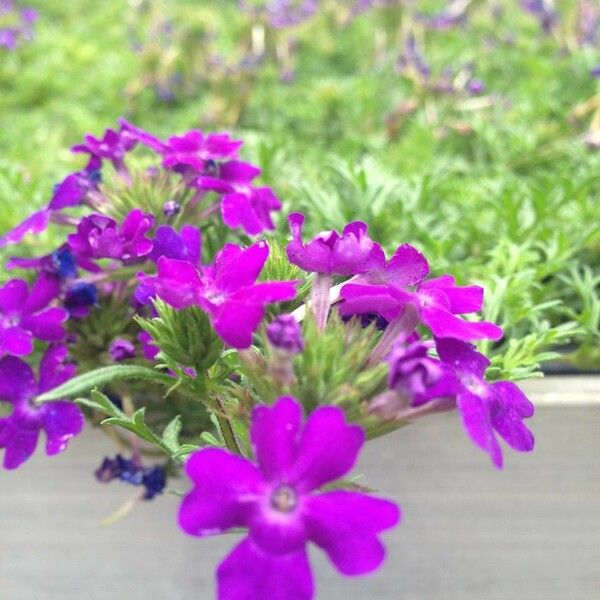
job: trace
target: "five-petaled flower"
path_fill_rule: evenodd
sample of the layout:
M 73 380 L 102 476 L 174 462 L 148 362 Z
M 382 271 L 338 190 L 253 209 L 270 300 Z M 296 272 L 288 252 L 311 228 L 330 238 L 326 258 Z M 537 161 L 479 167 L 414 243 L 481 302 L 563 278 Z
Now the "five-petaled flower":
M 7 356 L 0 360 L 0 401 L 12 404 L 12 413 L 7 417 L 0 418 L 0 447 L 5 449 L 3 465 L 7 469 L 15 469 L 28 459 L 35 451 L 40 431 L 44 429 L 47 439 L 45 452 L 49 455 L 54 455 L 65 450 L 69 439 L 81 432 L 83 425 L 83 416 L 77 405 L 67 401 L 54 401 L 36 405 L 35 397 L 56 387 L 73 377 L 75 370 L 74 364 L 63 364 L 68 353 L 65 345 L 50 346 L 40 362 L 38 382 L 30 366 L 15 356 Z
M 179 309 L 194 305 L 199 306 L 210 315 L 214 328 L 224 341 L 235 348 L 245 348 L 251 345 L 252 336 L 265 315 L 265 304 L 288 301 L 296 296 L 296 281 L 256 282 L 269 254 L 269 248 L 265 241 L 261 241 L 245 249 L 228 242 L 217 255 L 213 264 L 199 268 L 187 261 L 167 258 L 163 256 L 158 259 L 156 277 L 139 276 L 144 290 L 151 290 L 173 307 Z
M 68 319 L 68 312 L 62 308 L 56 307 L 48 307 L 49 303 L 58 295 L 60 288 L 58 279 L 42 272 L 30 290 L 25 280 L 13 279 L 0 288 L 0 357 L 6 353 L 18 356 L 24 356 L 32 353 L 34 348 L 34 338 L 49 342 L 57 342 L 63 339 L 66 333 L 63 324 Z
M 238 527 L 248 527 L 248 535 L 221 564 L 217 572 L 219 600 L 261 600 L 266 599 L 307 600 L 313 597 L 314 586 L 305 545 L 310 541 L 324 550 L 340 572 L 347 575 L 370 573 L 382 563 L 386 552 L 377 535 L 396 525 L 400 518 L 399 508 L 393 502 L 352 491 L 320 491 L 321 487 L 342 477 L 352 468 L 365 439 L 361 427 L 347 424 L 341 408 L 329 406 L 319 408 L 310 415 L 301 430 L 302 408 L 293 397 L 281 397 L 273 407 L 259 406 L 252 413 L 251 436 L 257 464 L 221 449 L 202 449 L 193 454 L 186 463 L 186 471 L 195 486 L 183 501 L 179 513 L 179 523 L 187 533 L 202 537 Z

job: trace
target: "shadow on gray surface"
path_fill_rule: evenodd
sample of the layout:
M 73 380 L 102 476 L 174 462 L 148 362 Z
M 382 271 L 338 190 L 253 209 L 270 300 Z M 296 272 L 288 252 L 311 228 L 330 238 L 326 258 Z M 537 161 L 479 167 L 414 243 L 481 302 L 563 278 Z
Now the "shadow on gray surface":
M 463 433 L 455 414 L 438 415 L 369 444 L 356 471 L 365 473 L 364 482 L 402 504 L 403 524 L 385 537 L 389 557 L 381 571 L 367 578 L 343 579 L 317 549 L 310 552 L 317 575 L 318 598 L 330 600 L 367 599 L 396 600 L 592 600 L 600 598 L 600 407 L 541 408 L 531 422 L 538 446 L 530 456 L 507 451 L 505 471 L 495 471 L 484 454 L 471 445 Z M 167 495 L 140 507 L 117 526 L 101 527 L 99 521 L 132 495 L 134 489 L 122 484 L 99 485 L 91 474 L 103 455 L 115 452 L 100 432 L 87 430 L 62 456 L 47 458 L 39 453 L 18 472 L 0 472 L 0 513 L 2 521 L 0 537 L 0 599 L 11 600 L 202 600 L 214 597 L 213 570 L 237 538 L 229 536 L 200 540 L 180 534 L 175 522 L 178 498 Z

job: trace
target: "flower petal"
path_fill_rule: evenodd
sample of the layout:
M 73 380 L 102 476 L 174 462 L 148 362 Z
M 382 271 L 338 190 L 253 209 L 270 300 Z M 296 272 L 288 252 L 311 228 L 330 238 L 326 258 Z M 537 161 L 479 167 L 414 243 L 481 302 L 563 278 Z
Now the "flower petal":
M 36 383 L 34 373 L 27 363 L 13 356 L 8 356 L 0 359 L 0 401 L 15 403 L 28 399 L 34 396 L 36 392 Z
M 269 245 L 264 241 L 260 241 L 245 249 L 230 243 L 226 244 L 216 257 L 214 264 L 216 272 L 215 286 L 221 290 L 230 293 L 244 287 L 254 285 L 269 255 Z
M 467 341 L 486 339 L 499 340 L 503 335 L 503 330 L 495 324 L 487 321 L 480 321 L 476 322 L 468 321 L 462 319 L 442 308 L 434 306 L 427 306 L 422 308 L 421 314 L 423 320 L 431 330 L 434 335 L 439 338 L 453 338 L 458 340 Z
M 57 297 L 60 292 L 60 284 L 58 278 L 42 272 L 33 285 L 23 309 L 23 313 L 27 314 L 36 312 L 46 307 L 53 299 Z
M 305 550 L 281 556 L 273 556 L 263 553 L 248 537 L 240 543 L 220 565 L 217 572 L 218 586 L 218 600 L 310 600 L 314 594 L 314 584 L 307 555 Z
M 465 390 L 459 393 L 457 399 L 457 406 L 460 413 L 463 425 L 472 441 L 489 455 L 494 465 L 498 468 L 502 468 L 503 461 L 501 448 L 494 435 L 490 419 L 488 408 L 483 400 L 477 396 Z
M 259 406 L 254 409 L 252 415 L 251 438 L 257 460 L 266 479 L 271 481 L 280 478 L 292 464 L 294 460 L 302 416 L 302 407 L 293 397 L 280 397 L 273 407 L 265 406 Z
M 47 209 L 43 209 L 34 213 L 10 231 L 0 237 L 0 248 L 7 246 L 7 245 L 20 243 L 25 236 L 30 233 L 39 234 L 43 232 L 47 229 L 52 211 Z
M 69 317 L 69 313 L 65 309 L 54 307 L 34 315 L 27 315 L 20 321 L 23 328 L 30 330 L 35 337 L 43 341 L 56 342 L 62 340 L 66 334 L 63 324 Z
M 7 282 L 4 286 L 0 287 L 0 312 L 7 314 L 12 313 L 21 314 L 23 307 L 27 301 L 28 293 L 28 287 L 26 281 L 19 279 L 14 279 Z
M 514 383 L 501 381 L 491 385 L 492 393 L 492 399 L 490 409 L 492 426 L 513 449 L 524 452 L 531 451 L 534 446 L 534 436 L 521 420 L 532 416 L 534 412 L 534 406 Z
M 4 468 L 11 470 L 15 469 L 25 462 L 33 453 L 36 448 L 38 439 L 39 431 L 36 429 L 29 430 L 16 427 L 13 423 L 10 418 L 0 419 L 0 448 L 5 448 L 5 453 L 3 463 Z
M 480 378 L 484 376 L 486 370 L 490 363 L 489 359 L 482 354 L 476 351 L 472 345 L 456 339 L 448 338 L 442 338 L 435 341 L 437 351 L 442 361 L 449 365 L 460 372 L 473 374 Z
M 31 332 L 25 330 L 20 327 L 11 327 L 3 331 L 0 328 L 0 356 L 6 352 L 15 356 L 23 356 L 31 354 L 34 349 L 33 337 Z
M 290 471 L 290 482 L 296 484 L 299 490 L 308 491 L 318 488 L 328 482 L 338 479 L 347 473 L 354 465 L 365 438 L 363 430 L 358 426 L 347 424 L 343 412 L 339 407 L 325 406 L 319 408 L 312 413 L 307 420 L 299 443 L 296 460 Z
M 377 568 L 384 560 L 385 550 L 382 544 L 377 538 L 377 534 L 396 525 L 400 520 L 400 511 L 398 506 L 392 502 L 358 493 L 345 491 L 333 491 L 311 496 L 305 500 L 305 522 L 309 538 L 326 552 L 339 571 L 346 575 L 357 575 L 367 573 Z
M 49 456 L 59 453 L 65 450 L 70 439 L 80 433 L 83 427 L 84 421 L 83 415 L 78 406 L 70 402 L 62 401 L 54 401 L 45 403 L 41 410 L 42 412 L 42 426 L 47 434 L 46 452 Z
M 265 314 L 265 308 L 261 305 L 255 305 L 238 302 L 230 301 L 220 307 L 213 319 L 213 324 L 216 331 L 223 340 L 232 347 L 241 349 L 249 347 L 252 342 L 252 335 L 257 329 Z
M 257 500 L 264 485 L 264 481 L 260 472 L 256 466 L 244 458 L 216 448 L 198 450 L 188 460 L 185 467 L 187 474 L 195 483 L 194 489 L 184 498 L 179 511 L 179 523 L 182 529 L 191 535 L 204 536 L 224 531 L 233 527 L 246 526 Z

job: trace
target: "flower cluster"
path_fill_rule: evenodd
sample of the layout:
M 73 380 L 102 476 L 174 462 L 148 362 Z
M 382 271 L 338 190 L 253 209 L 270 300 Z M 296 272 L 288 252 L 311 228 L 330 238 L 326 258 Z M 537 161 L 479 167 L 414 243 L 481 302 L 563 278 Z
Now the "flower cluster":
M 271 189 L 254 184 L 261 171 L 238 156 L 242 143 L 226 134 L 206 134 L 197 130 L 163 140 L 123 120 L 117 130 L 108 129 L 100 139 L 89 135 L 72 150 L 86 156 L 87 164 L 58 183 L 48 204 L 0 238 L 0 246 L 25 244 L 28 234 L 44 232 L 51 225 L 67 228 L 56 249 L 39 257 L 11 257 L 6 268 L 28 271 L 31 282 L 17 277 L 0 286 L 0 439 L 6 469 L 15 469 L 31 456 L 43 429 L 49 455 L 65 450 L 68 440 L 81 432 L 84 417 L 109 429 L 121 448 L 131 448 L 131 457 L 105 457 L 95 474 L 99 482 L 122 481 L 139 488 L 134 503 L 161 495 L 171 472 L 183 466 L 194 486 L 182 501 L 178 521 L 184 532 L 201 537 L 243 527 L 248 534 L 217 568 L 218 597 L 222 600 L 274 598 L 310 600 L 315 592 L 306 547 L 310 541 L 323 550 L 342 575 L 358 575 L 375 571 L 385 558 L 380 534 L 398 524 L 401 512 L 395 503 L 373 496 L 347 477 L 365 441 L 437 412 L 456 410 L 469 437 L 500 469 L 504 463 L 499 437 L 518 452 L 531 451 L 535 440 L 523 421 L 533 415 L 533 406 L 514 383 L 487 379 L 489 360 L 473 345 L 482 340 L 499 341 L 504 331 L 496 324 L 476 317 L 483 307 L 483 287 L 459 284 L 449 273 L 433 277 L 426 257 L 412 245 L 402 244 L 389 257 L 361 220 L 306 238 L 304 214 L 289 214 L 289 242 L 248 238 L 275 228 L 271 215 L 282 207 Z M 154 449 L 167 456 L 165 465 L 144 466 L 142 457 Z M 37 377 L 27 362 L 41 356 Z
M 23 8 L 17 11 L 12 0 L 0 0 L 0 46 L 8 50 L 16 50 L 18 46 L 25 42 L 30 41 L 33 37 L 33 29 L 34 25 L 38 19 L 38 14 L 36 10 L 32 8 Z

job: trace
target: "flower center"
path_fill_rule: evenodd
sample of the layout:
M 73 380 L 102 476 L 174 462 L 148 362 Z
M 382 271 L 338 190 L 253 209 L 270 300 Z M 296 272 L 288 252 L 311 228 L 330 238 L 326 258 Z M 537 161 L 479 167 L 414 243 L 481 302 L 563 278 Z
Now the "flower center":
M 298 503 L 298 497 L 296 491 L 290 487 L 284 485 L 277 488 L 271 495 L 271 506 L 282 513 L 288 513 L 294 510 Z

